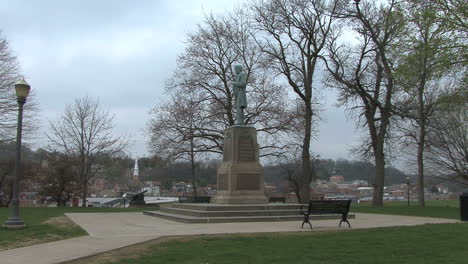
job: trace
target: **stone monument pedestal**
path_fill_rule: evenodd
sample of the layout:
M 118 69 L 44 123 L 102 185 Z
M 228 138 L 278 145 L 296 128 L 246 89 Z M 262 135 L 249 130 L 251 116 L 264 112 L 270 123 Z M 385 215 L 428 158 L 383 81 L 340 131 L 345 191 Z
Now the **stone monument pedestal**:
M 257 133 L 255 127 L 245 126 L 234 126 L 225 130 L 224 135 L 224 142 L 223 161 L 217 172 L 217 194 L 211 199 L 211 203 L 224 204 L 267 204 L 268 200 L 264 192 L 264 181 L 263 168 L 259 162 L 259 150 L 257 142 Z

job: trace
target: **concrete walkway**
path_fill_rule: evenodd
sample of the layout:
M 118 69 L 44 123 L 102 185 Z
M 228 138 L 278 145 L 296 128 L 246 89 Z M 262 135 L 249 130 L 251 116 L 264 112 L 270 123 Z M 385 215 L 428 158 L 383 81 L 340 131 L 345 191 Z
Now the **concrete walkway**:
M 80 214 L 74 213 L 65 215 L 86 230 L 90 235 L 81 237 L 10 250 L 0 251 L 0 263 L 5 264 L 21 264 L 28 263 L 41 264 L 58 263 L 96 254 L 165 236 L 234 233 L 288 232 L 308 232 L 329 230 L 348 229 L 337 227 L 339 220 L 328 220 L 312 221 L 314 229 L 300 228 L 301 221 L 276 222 L 268 223 L 261 222 L 247 223 L 194 224 L 185 224 L 143 215 L 142 213 L 86 213 Z M 350 220 L 353 229 L 396 226 L 405 226 L 440 223 L 459 223 L 457 220 L 433 218 L 370 214 L 364 214 L 356 213 L 356 219 Z

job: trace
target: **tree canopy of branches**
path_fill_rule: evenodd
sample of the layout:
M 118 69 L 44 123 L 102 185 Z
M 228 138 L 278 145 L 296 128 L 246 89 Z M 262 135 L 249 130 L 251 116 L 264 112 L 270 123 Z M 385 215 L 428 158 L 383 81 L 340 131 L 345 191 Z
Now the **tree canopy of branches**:
M 432 169 L 440 175 L 447 175 L 441 179 L 446 180 L 468 186 L 468 94 L 466 87 L 466 82 L 463 82 L 452 94 L 441 98 L 441 107 L 429 124 L 428 139 L 429 144 L 425 157 L 429 162 Z
M 172 78 L 167 81 L 166 89 L 169 96 L 168 100 L 155 107 L 151 113 L 152 118 L 148 125 L 150 149 L 156 154 L 169 156 L 175 159 L 185 159 L 191 161 L 193 174 L 195 173 L 195 158 L 202 153 L 209 153 L 222 154 L 224 135 L 224 130 L 235 123 L 233 100 L 233 82 L 235 78 L 234 64 L 242 64 L 248 77 L 248 105 L 245 118 L 246 124 L 255 126 L 259 132 L 260 152 L 261 156 L 279 155 L 285 151 L 284 141 L 280 140 L 293 118 L 287 104 L 287 96 L 282 86 L 275 83 L 274 78 L 265 68 L 263 55 L 259 50 L 253 37 L 253 29 L 247 16 L 240 9 L 234 12 L 223 16 L 207 15 L 203 23 L 199 24 L 196 31 L 188 35 L 186 51 L 178 57 L 178 66 Z
M 74 104 L 67 106 L 63 115 L 56 120 L 50 122 L 50 127 L 51 131 L 47 136 L 49 140 L 49 148 L 66 156 L 77 161 L 79 183 L 81 186 L 82 206 L 86 208 L 86 199 L 88 183 L 92 176 L 92 168 L 100 154 L 104 154 L 111 155 L 119 152 L 126 148 L 129 144 L 129 140 L 123 136 L 115 136 L 113 133 L 114 125 L 114 117 L 109 111 L 102 108 L 99 100 L 87 96 L 76 100 Z
M 466 34 L 468 31 L 468 11 L 467 13 L 468 6 L 467 2 L 463 0 L 435 0 L 433 1 L 442 12 L 439 16 L 440 19 L 449 24 L 452 29 L 459 32 L 461 35 L 459 36 L 466 40 Z M 465 52 L 465 61 L 466 59 L 466 49 Z
M 0 142 L 3 141 L 14 140 L 16 135 L 15 133 L 17 125 L 17 112 L 18 106 L 14 88 L 14 84 L 21 79 L 20 71 L 20 67 L 16 57 L 14 56 L 7 40 L 0 30 Z M 34 99 L 34 95 L 32 93 L 28 98 L 28 102 L 25 106 L 24 111 L 24 123 L 23 128 L 27 136 L 34 131 L 37 126 L 37 122 L 35 119 L 35 115 L 38 109 L 37 105 Z
M 273 76 L 265 69 L 262 54 L 259 50 L 253 38 L 254 32 L 247 15 L 240 10 L 223 16 L 207 15 L 203 23 L 199 25 L 196 31 L 188 36 L 186 51 L 178 58 L 178 67 L 174 76 L 168 83 L 167 88 L 174 91 L 179 95 L 184 93 L 191 94 L 193 89 L 198 101 L 200 114 L 205 120 L 202 127 L 198 127 L 195 137 L 205 139 L 205 149 L 210 152 L 222 153 L 224 128 L 234 125 L 233 88 L 232 84 L 235 78 L 234 64 L 242 64 L 248 77 L 248 106 L 245 119 L 246 124 L 255 126 L 263 140 L 260 147 L 261 155 L 275 155 L 283 150 L 279 140 L 275 140 L 281 131 L 286 130 L 291 118 L 286 104 L 287 98 L 283 88 L 274 82 Z
M 456 40 L 452 35 L 451 29 L 444 20 L 437 19 L 440 12 L 437 4 L 428 0 L 409 0 L 404 2 L 402 10 L 406 19 L 406 34 L 403 35 L 397 48 L 400 55 L 399 63 L 396 69 L 396 75 L 397 85 L 401 87 L 401 98 L 395 102 L 397 110 L 406 122 L 402 122 L 398 125 L 403 134 L 405 142 L 404 146 L 416 153 L 418 201 L 420 206 L 424 206 L 424 153 L 427 143 L 427 125 L 437 109 L 438 97 L 444 93 L 444 87 L 457 60 L 458 49 L 452 49 Z M 411 152 L 410 157 L 415 155 Z
M 271 70 L 285 78 L 287 83 L 302 103 L 303 114 L 299 117 L 303 125 L 302 148 L 302 176 L 299 183 L 301 190 L 301 202 L 309 201 L 309 184 L 314 177 L 314 172 L 311 166 L 310 142 L 313 137 L 312 132 L 312 122 L 314 114 L 313 103 L 315 99 L 313 91 L 316 71 L 320 58 L 323 54 L 327 40 L 337 18 L 336 13 L 343 8 L 346 1 L 334 0 L 307 1 L 297 0 L 267 0 L 256 2 L 252 7 L 254 14 L 255 25 L 260 31 L 258 41 L 261 50 L 271 62 Z
M 395 85 L 394 68 L 395 58 L 392 53 L 392 47 L 403 31 L 404 23 L 396 1 L 392 0 L 386 5 L 379 6 L 371 1 L 357 1 L 343 16 L 344 23 L 352 24 L 351 30 L 359 37 L 359 43 L 355 45 L 340 44 L 339 31 L 330 39 L 329 52 L 326 62 L 326 66 L 330 75 L 329 84 L 339 89 L 340 93 L 340 104 L 351 105 L 351 111 L 359 117 L 359 121 L 368 129 L 369 136 L 365 138 L 360 150 L 363 154 L 372 156 L 376 166 L 374 186 L 373 206 L 383 206 L 383 191 L 385 176 L 385 165 L 386 143 L 388 136 L 393 109 L 392 100 L 396 91 Z

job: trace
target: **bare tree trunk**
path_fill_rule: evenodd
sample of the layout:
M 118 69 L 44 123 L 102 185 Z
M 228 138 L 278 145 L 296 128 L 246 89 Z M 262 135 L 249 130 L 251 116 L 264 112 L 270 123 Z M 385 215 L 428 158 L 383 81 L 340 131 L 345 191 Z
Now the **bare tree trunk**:
M 375 152 L 375 169 L 374 190 L 373 195 L 372 206 L 376 206 L 380 207 L 383 206 L 383 197 L 385 173 L 385 159 L 382 147 L 376 154 Z
M 87 190 L 87 182 L 85 172 L 85 155 L 82 154 L 81 158 L 80 167 L 80 171 L 81 189 L 82 207 L 86 207 L 87 206 L 86 202 Z
M 312 171 L 310 161 L 311 163 L 310 156 L 310 145 L 311 137 L 312 115 L 312 111 L 310 105 L 310 101 L 305 103 L 307 104 L 305 114 L 305 128 L 303 145 L 302 154 L 303 180 L 300 193 L 301 198 L 300 201 L 302 203 L 307 203 L 310 199 L 310 187 L 309 187 L 312 177 Z
M 193 197 L 196 197 L 197 195 L 197 188 L 196 177 L 195 170 L 196 172 L 195 154 L 192 149 L 190 157 L 191 159 L 191 167 L 192 179 Z M 193 138 L 192 141 L 192 148 L 193 146 Z
M 192 190 L 193 193 L 193 197 L 196 197 L 197 195 L 197 191 L 196 174 L 195 175 L 196 165 L 194 160 L 192 155 L 191 165 L 192 179 L 193 192 Z
M 298 203 L 301 203 L 301 196 L 300 192 L 301 192 L 300 188 L 300 184 L 296 183 L 298 182 L 294 180 L 290 182 L 292 182 L 293 183 L 294 187 L 294 193 L 295 193 L 298 200 Z
M 87 181 L 83 180 L 82 187 L 82 195 L 81 193 L 82 199 L 82 207 L 86 207 L 87 205 L 86 199 L 87 197 Z
M 195 160 L 195 144 L 194 140 L 193 121 L 192 115 L 190 118 L 190 125 L 189 129 L 190 137 L 190 153 L 189 151 L 191 165 L 192 183 L 192 196 L 195 197 L 197 196 L 196 177 L 195 172 L 196 167 Z
M 292 161 L 291 160 L 287 160 L 284 164 L 283 162 L 283 167 L 282 167 L 286 172 L 288 176 L 288 182 L 290 187 L 292 187 L 298 201 L 300 204 L 301 199 L 300 190 L 301 183 L 297 180 L 301 180 L 301 177 L 297 178 L 293 177 L 299 164 L 296 160 Z
M 299 203 L 303 204 L 307 204 L 310 199 L 310 191 L 309 184 L 305 183 L 303 183 L 300 187 L 300 199 Z
M 417 153 L 417 163 L 418 169 L 417 180 L 418 202 L 419 206 L 423 207 L 425 206 L 424 189 L 424 156 L 423 158 L 424 152 L 425 143 L 426 129 L 426 119 L 424 115 L 424 100 L 423 95 L 424 89 L 420 89 L 425 86 L 421 86 L 418 92 L 418 104 L 419 102 L 418 111 L 420 124 L 419 131 L 419 135 Z

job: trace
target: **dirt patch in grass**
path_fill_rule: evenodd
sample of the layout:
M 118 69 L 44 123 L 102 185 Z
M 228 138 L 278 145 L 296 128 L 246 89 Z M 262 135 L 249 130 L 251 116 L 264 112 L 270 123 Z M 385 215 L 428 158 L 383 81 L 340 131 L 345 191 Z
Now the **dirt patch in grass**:
M 75 227 L 76 225 L 75 223 L 71 221 L 68 217 L 64 216 L 57 216 L 59 217 L 54 217 L 50 218 L 43 222 L 41 223 L 44 224 L 49 224 L 59 228 L 66 228 Z
M 67 216 L 62 215 L 62 216 L 53 217 L 46 220 L 37 225 L 27 226 L 26 229 L 20 230 L 15 234 L 15 230 L 11 230 L 7 235 L 15 236 L 13 238 L 6 241 L 0 241 L 0 251 L 23 247 L 65 239 L 78 236 L 83 234 L 79 233 L 81 228 L 73 222 Z M 64 232 L 71 232 L 74 234 L 64 234 Z
M 17 248 L 29 246 L 41 243 L 43 243 L 43 239 L 31 239 L 27 241 L 17 241 L 8 243 L 8 245 L 2 246 L 0 244 L 0 251 L 2 251 Z
M 8 250 L 17 248 L 26 247 L 38 244 L 50 242 L 58 240 L 60 240 L 62 236 L 51 234 L 46 237 L 42 238 L 30 238 L 27 240 L 18 241 L 10 242 L 6 245 L 2 246 L 0 244 L 0 251 Z

